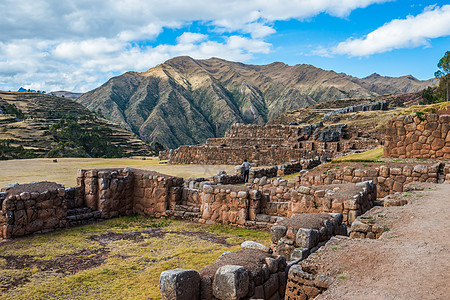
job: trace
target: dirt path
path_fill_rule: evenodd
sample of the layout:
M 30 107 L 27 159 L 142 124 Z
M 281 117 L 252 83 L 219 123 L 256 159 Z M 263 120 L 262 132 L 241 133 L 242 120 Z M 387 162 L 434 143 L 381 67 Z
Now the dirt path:
M 337 280 L 327 291 L 315 299 L 450 299 L 450 183 L 436 185 L 431 185 L 432 189 L 411 195 L 411 203 L 402 207 L 390 207 L 385 209 L 395 210 L 397 217 L 393 219 L 392 228 L 383 234 L 379 240 L 345 240 L 340 242 L 335 246 L 317 255 L 313 260 L 319 266 L 320 272 L 324 271 L 333 274 Z

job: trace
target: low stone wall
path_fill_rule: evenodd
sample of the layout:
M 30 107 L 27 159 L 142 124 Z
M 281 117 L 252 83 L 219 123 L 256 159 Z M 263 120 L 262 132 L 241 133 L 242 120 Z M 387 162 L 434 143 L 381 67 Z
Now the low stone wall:
M 1 210 L 0 219 L 0 239 L 5 239 L 12 238 L 34 233 L 49 232 L 57 228 L 64 228 L 67 224 L 67 207 L 65 202 L 66 190 L 59 184 L 45 182 L 38 185 L 34 190 L 32 185 L 26 185 L 24 190 L 20 191 L 15 187 L 9 189 L 5 189 L 0 195 Z
M 384 157 L 407 158 L 441 158 L 450 159 L 450 115 L 426 114 L 426 115 L 414 113 L 409 115 L 402 115 L 395 117 L 389 121 L 386 133 L 386 140 L 384 148 Z
M 354 112 L 363 111 L 383 110 L 387 110 L 388 109 L 388 105 L 387 101 L 377 101 L 375 102 L 371 102 L 359 104 L 342 108 L 326 113 L 322 119 L 325 120 L 337 115 Z
M 299 186 L 286 180 L 280 179 L 268 180 L 264 178 L 254 180 L 251 186 L 252 189 L 261 191 L 261 213 L 268 215 L 273 215 L 289 217 L 295 214 L 330 212 L 343 214 L 345 223 L 351 224 L 355 218 L 371 208 L 377 196 L 377 189 L 375 184 L 371 181 L 361 182 L 356 185 L 342 184 L 305 187 L 307 186 Z
M 445 180 L 449 180 L 450 182 L 450 163 L 445 163 L 443 171 L 444 177 L 445 175 Z
M 218 258 L 216 263 L 203 269 L 198 272 L 194 270 L 177 269 L 162 272 L 160 278 L 160 286 L 162 299 L 183 299 L 190 300 L 201 299 L 210 300 L 217 299 L 221 300 L 238 299 L 283 299 L 286 286 L 286 260 L 280 256 L 274 256 L 264 251 L 253 249 L 243 249 L 243 250 L 227 253 Z
M 320 274 L 316 275 L 312 273 L 307 272 L 303 270 L 301 265 L 292 265 L 289 270 L 286 288 L 285 299 L 288 300 L 309 299 L 313 299 L 325 291 L 329 288 L 333 281 L 332 277 L 325 274 Z
M 377 197 L 381 198 L 396 192 L 402 192 L 404 184 L 414 181 L 425 182 L 438 183 L 440 168 L 444 165 L 441 163 L 436 163 L 431 165 L 414 165 L 412 164 L 401 167 L 389 167 L 385 166 L 361 168 L 345 167 L 341 170 L 330 170 L 325 174 L 320 174 L 315 176 L 311 176 L 306 173 L 297 176 L 297 185 L 306 186 L 312 186 L 326 184 L 331 184 L 354 183 L 371 180 L 377 185 Z
M 288 260 L 292 260 L 297 259 L 301 260 L 307 258 L 311 253 L 316 251 L 324 242 L 328 240 L 334 235 L 347 235 L 347 228 L 343 220 L 342 214 L 314 213 L 308 214 L 295 215 L 290 218 L 282 220 L 275 225 L 271 227 L 271 248 L 274 254 L 282 255 Z
M 361 238 L 378 239 L 385 231 L 389 230 L 389 227 L 381 222 L 377 222 L 379 218 L 376 216 L 369 215 L 371 216 L 362 215 L 357 218 L 352 224 L 351 229 L 350 238 Z
M 88 223 L 119 216 L 130 215 L 135 213 L 150 216 L 160 216 L 165 215 L 167 209 L 173 208 L 178 204 L 182 203 L 183 189 L 183 179 L 149 171 L 135 170 L 127 168 L 120 170 L 111 169 L 103 170 L 79 170 L 77 176 L 77 186 L 64 189 L 62 185 L 51 182 L 42 182 L 15 186 L 2 189 L 0 196 L 1 209 L 0 214 L 0 239 L 17 237 L 34 233 L 48 232 L 54 230 Z

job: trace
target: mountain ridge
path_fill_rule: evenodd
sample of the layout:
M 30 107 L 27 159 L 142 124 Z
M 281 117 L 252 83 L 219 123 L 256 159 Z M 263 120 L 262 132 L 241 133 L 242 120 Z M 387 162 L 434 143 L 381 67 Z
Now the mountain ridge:
M 434 83 L 434 80 L 422 81 L 409 75 L 398 77 L 389 77 L 373 74 L 361 79 L 342 73 L 324 70 L 307 64 L 300 64 L 292 66 L 279 62 L 263 65 L 249 65 L 217 58 L 197 60 L 187 56 L 183 56 L 170 59 L 144 72 L 128 72 L 112 78 L 101 86 L 80 96 L 76 101 L 95 111 L 99 109 L 106 118 L 134 132 L 145 140 L 152 142 L 157 141 L 169 148 L 175 148 L 184 144 L 195 144 L 204 142 L 207 138 L 223 136 L 233 123 L 264 124 L 278 115 L 288 110 L 301 108 L 312 104 L 345 98 L 369 98 L 384 94 L 416 92 Z

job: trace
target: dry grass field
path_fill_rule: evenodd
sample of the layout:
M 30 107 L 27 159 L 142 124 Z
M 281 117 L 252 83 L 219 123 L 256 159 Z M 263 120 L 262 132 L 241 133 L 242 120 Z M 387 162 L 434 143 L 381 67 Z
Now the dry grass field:
M 0 299 L 160 299 L 159 286 L 159 276 L 162 271 L 176 268 L 199 269 L 211 264 L 225 251 L 234 251 L 240 249 L 240 243 L 246 240 L 253 240 L 269 246 L 270 241 L 268 232 L 262 232 L 221 225 L 206 225 L 163 219 L 154 219 L 141 216 L 132 216 L 107 220 L 100 223 L 78 227 L 46 234 L 37 235 L 0 242 Z
M 147 158 L 145 161 L 140 158 L 110 159 L 105 159 L 97 158 L 93 159 L 85 158 L 59 158 L 57 163 L 53 163 L 53 159 L 45 158 L 40 159 L 31 159 L 0 161 L 0 187 L 5 187 L 11 183 L 17 182 L 21 184 L 44 180 L 57 182 L 63 184 L 67 187 L 76 185 L 76 175 L 78 169 L 121 168 L 128 167 L 149 170 L 153 170 L 165 174 L 187 178 L 206 177 L 214 175 L 220 170 L 224 170 L 229 174 L 233 174 L 234 170 L 234 166 L 220 165 L 169 165 L 161 162 L 156 158 Z

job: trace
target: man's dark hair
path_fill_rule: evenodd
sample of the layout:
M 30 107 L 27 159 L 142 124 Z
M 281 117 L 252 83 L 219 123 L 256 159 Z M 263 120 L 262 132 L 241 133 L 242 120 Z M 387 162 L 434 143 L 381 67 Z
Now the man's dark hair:
M 244 162 L 247 162 L 247 159 L 245 157 Z

